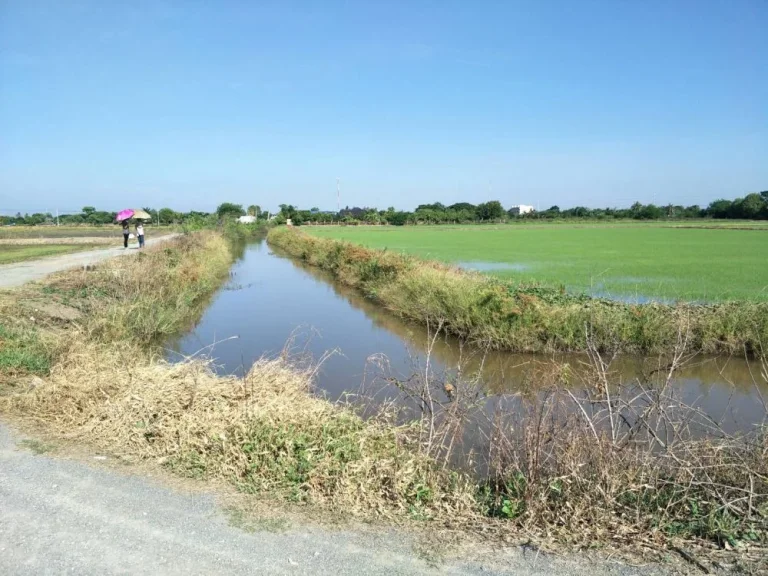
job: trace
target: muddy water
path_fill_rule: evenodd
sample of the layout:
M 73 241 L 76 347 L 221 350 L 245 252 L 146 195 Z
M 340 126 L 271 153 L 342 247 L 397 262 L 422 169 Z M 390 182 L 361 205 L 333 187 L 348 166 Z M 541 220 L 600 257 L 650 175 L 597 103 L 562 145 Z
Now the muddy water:
M 362 385 L 375 386 L 381 371 L 374 360 L 386 357 L 391 375 L 405 377 L 424 366 L 429 334 L 424 327 L 406 323 L 347 288 L 336 283 L 325 273 L 277 254 L 263 241 L 245 246 L 241 256 L 232 269 L 230 282 L 216 295 L 196 326 L 173 345 L 171 356 L 202 354 L 213 356 L 220 373 L 243 374 L 258 357 L 278 354 L 292 338 L 294 351 L 305 351 L 317 358 L 330 351 L 336 351 L 322 363 L 316 385 L 332 398 L 360 390 Z M 737 358 L 698 358 L 692 360 L 675 376 L 674 385 L 685 402 L 695 403 L 714 418 L 722 419 L 726 429 L 747 428 L 762 420 L 765 413 L 761 397 L 768 399 L 768 389 L 760 375 L 760 365 Z M 537 377 L 552 366 L 553 357 L 470 350 L 452 339 L 438 338 L 432 346 L 430 360 L 436 370 L 453 371 L 460 363 L 465 373 L 482 368 L 483 379 L 491 392 L 498 392 L 535 389 Z M 650 380 L 664 368 L 658 359 L 625 357 L 612 363 L 614 381 Z M 586 359 L 582 354 L 554 357 L 559 364 L 568 363 L 576 381 Z

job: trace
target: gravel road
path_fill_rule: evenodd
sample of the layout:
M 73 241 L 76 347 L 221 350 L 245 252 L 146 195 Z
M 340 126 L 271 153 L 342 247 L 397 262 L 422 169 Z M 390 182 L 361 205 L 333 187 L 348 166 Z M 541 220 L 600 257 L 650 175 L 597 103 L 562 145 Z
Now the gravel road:
M 514 548 L 494 553 L 482 562 L 445 562 L 433 567 L 415 553 L 407 537 L 396 532 L 374 533 L 290 526 L 285 532 L 245 531 L 232 525 L 212 494 L 175 490 L 154 479 L 131 475 L 80 461 L 37 454 L 20 445 L 21 437 L 0 423 L 0 574 L 29 575 L 77 574 L 82 575 L 141 574 L 185 575 L 308 574 L 349 575 L 462 574 L 563 575 L 589 572 L 591 576 L 653 574 L 661 572 L 547 556 Z
M 76 268 L 97 263 L 106 259 L 117 256 L 135 255 L 138 251 L 134 240 L 127 250 L 122 247 L 105 248 L 79 252 L 53 257 L 36 260 L 4 265 L 0 266 L 0 289 L 16 287 L 31 281 L 38 280 L 52 273 L 72 268 Z M 150 246 L 174 238 L 176 233 L 155 238 L 148 239 L 146 245 Z

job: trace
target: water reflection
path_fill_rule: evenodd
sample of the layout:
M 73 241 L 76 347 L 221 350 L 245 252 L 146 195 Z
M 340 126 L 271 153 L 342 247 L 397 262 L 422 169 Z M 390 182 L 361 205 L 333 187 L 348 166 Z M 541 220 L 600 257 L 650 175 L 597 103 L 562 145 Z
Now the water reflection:
M 371 380 L 373 372 L 370 358 L 382 354 L 388 357 L 393 373 L 405 376 L 413 371 L 414 363 L 422 362 L 428 338 L 427 328 L 403 321 L 362 297 L 353 290 L 335 283 L 326 273 L 273 253 L 264 241 L 243 246 L 241 256 L 233 267 L 230 281 L 215 297 L 195 327 L 172 346 L 176 352 L 189 356 L 202 351 L 215 357 L 219 372 L 242 374 L 260 356 L 278 354 L 299 327 L 301 336 L 294 343 L 318 358 L 332 348 L 339 351 L 324 363 L 318 375 L 317 386 L 333 398 L 358 389 L 363 382 Z M 739 358 L 700 358 L 691 362 L 676 375 L 675 385 L 684 400 L 696 404 L 716 418 L 724 417 L 728 428 L 760 421 L 765 413 L 757 388 L 768 398 L 765 382 L 761 380 L 759 366 Z M 489 390 L 494 393 L 534 389 L 538 375 L 556 363 L 567 363 L 575 381 L 586 368 L 584 355 L 530 355 L 472 350 L 449 338 L 439 338 L 432 349 L 432 359 L 438 369 L 450 370 L 461 362 L 465 373 L 480 369 Z M 612 364 L 615 381 L 645 380 L 664 371 L 665 360 L 626 356 Z

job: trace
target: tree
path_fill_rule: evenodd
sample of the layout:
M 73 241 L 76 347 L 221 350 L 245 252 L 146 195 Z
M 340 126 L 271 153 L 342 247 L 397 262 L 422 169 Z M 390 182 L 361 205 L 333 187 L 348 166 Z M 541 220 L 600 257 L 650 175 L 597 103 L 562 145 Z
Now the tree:
M 765 206 L 765 201 L 761 195 L 757 193 L 751 193 L 744 197 L 738 204 L 738 216 L 742 218 L 751 219 L 756 219 L 760 218 Z
M 170 225 L 168 224 L 173 224 L 176 218 L 176 213 L 172 209 L 168 208 L 161 208 L 158 213 L 158 218 L 161 224 Z
M 256 205 L 252 205 L 248 207 L 247 211 L 248 215 L 253 216 L 258 218 L 261 211 L 261 210 L 260 206 Z
M 725 199 L 721 199 L 712 202 L 707 209 L 707 213 L 711 216 L 719 219 L 731 217 L 733 202 Z
M 449 206 L 448 205 L 448 209 L 458 211 L 476 211 L 476 206 L 472 204 L 465 202 L 459 202 L 461 203 L 456 203 Z
M 478 218 L 482 220 L 494 220 L 504 218 L 504 210 L 500 202 L 495 200 L 477 205 L 476 211 Z
M 387 220 L 391 225 L 402 226 L 406 224 L 408 220 L 408 212 L 399 211 L 397 212 L 393 212 L 388 216 Z
M 216 212 L 219 219 L 237 218 L 245 214 L 244 208 L 240 205 L 225 202 L 219 205 Z
M 96 208 L 92 206 L 86 206 L 82 208 L 82 213 L 87 217 L 96 212 Z

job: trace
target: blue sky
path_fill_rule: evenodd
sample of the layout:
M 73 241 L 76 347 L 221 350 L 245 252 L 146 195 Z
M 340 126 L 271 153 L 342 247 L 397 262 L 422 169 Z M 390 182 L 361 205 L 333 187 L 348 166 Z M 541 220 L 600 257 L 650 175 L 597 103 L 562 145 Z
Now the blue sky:
M 636 200 L 693 204 L 768 188 L 768 1 L 547 0 L 483 2 L 359 1 L 72 1 L 0 0 L 0 210 L 75 209 L 87 204 L 116 209 L 129 205 L 170 206 L 179 209 L 212 209 L 223 200 L 274 208 L 279 202 L 333 209 L 337 176 L 341 177 L 342 204 L 412 207 L 421 202 L 501 200 L 503 204 L 625 206 Z

